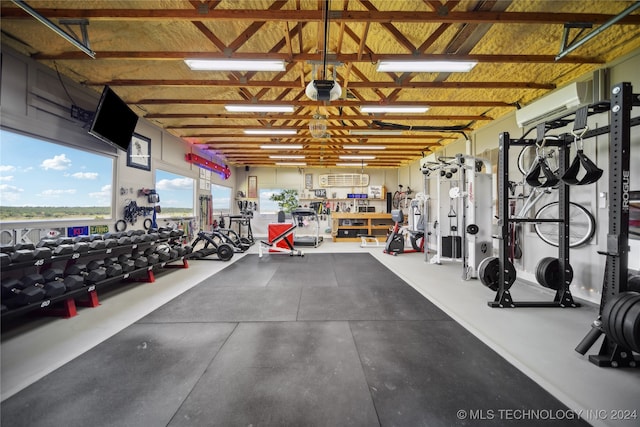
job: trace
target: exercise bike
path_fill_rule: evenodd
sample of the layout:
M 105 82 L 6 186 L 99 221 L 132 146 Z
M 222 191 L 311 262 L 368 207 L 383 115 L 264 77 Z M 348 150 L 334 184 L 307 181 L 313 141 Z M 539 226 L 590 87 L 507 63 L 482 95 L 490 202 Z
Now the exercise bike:
M 404 214 L 402 210 L 399 209 L 391 211 L 392 219 L 394 222 L 394 226 L 386 241 L 385 246 L 384 253 L 395 255 L 403 253 L 424 252 L 424 231 L 417 231 L 407 230 L 412 248 L 410 249 L 405 248 L 405 243 L 406 237 L 401 225 L 404 221 Z

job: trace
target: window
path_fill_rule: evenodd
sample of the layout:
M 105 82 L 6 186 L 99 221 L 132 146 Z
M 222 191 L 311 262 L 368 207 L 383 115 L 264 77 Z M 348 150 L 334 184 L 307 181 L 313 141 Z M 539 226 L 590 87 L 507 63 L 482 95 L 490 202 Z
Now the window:
M 259 206 L 260 214 L 276 214 L 280 209 L 278 203 L 269 199 L 274 194 L 278 194 L 282 192 L 282 189 L 277 188 L 275 189 L 259 189 Z
M 213 208 L 213 212 L 225 214 L 229 214 L 231 209 L 231 195 L 232 189 L 228 187 L 221 186 L 216 184 L 211 184 L 212 204 Z
M 160 200 L 161 212 L 158 216 L 165 217 L 190 217 L 194 216 L 194 179 L 158 169 L 155 170 L 156 181 L 156 185 L 155 189 L 159 196 Z
M 7 221 L 48 220 L 63 219 L 106 219 L 112 217 L 113 158 L 77 149 L 29 136 L 0 129 L 0 220 Z

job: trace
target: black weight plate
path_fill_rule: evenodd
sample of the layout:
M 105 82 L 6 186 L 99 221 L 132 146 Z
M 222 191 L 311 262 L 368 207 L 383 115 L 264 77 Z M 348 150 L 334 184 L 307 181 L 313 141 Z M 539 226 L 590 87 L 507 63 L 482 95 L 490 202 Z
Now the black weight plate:
M 618 309 L 614 315 L 610 319 L 610 327 L 612 331 L 614 341 L 626 348 L 630 348 L 624 337 L 624 321 L 627 315 L 627 313 L 636 303 L 640 302 L 640 294 L 636 293 L 625 292 L 623 297 L 618 304 Z
M 500 267 L 499 258 L 495 257 L 487 257 L 479 264 L 479 275 L 481 282 L 495 292 L 499 289 L 500 275 Z M 505 290 L 508 290 L 515 281 L 516 277 L 516 272 L 512 263 L 508 260 L 505 261 L 506 275 Z
M 624 320 L 624 315 L 628 309 L 636 300 L 640 301 L 640 295 L 636 293 L 627 293 L 625 292 L 614 296 L 605 306 L 602 317 L 604 329 L 608 337 L 617 344 L 627 347 L 624 341 L 624 337 L 622 333 L 622 323 L 620 320 Z
M 218 247 L 217 251 L 217 255 L 220 260 L 226 261 L 230 260 L 233 256 L 234 251 L 233 250 L 231 246 L 227 244 L 220 244 Z
M 538 263 L 536 267 L 535 276 L 538 283 L 543 287 L 550 288 L 549 284 L 546 281 L 546 275 L 545 273 L 548 269 L 548 264 L 556 258 L 550 257 L 546 257 L 541 259 Z
M 610 323 L 610 319 L 617 313 L 619 300 L 624 299 L 624 294 L 618 294 L 614 296 L 607 299 L 602 310 L 601 316 L 603 328 L 607 336 L 613 339 L 613 337 L 609 327 Z
M 477 234 L 479 231 L 479 227 L 475 224 L 469 224 L 466 229 L 467 233 L 473 235 Z
M 633 291 L 640 292 L 640 275 L 636 275 L 634 276 L 630 276 L 628 279 L 627 290 L 629 291 Z
M 497 257 L 487 257 L 480 262 L 478 269 L 478 275 L 482 284 L 494 291 L 497 291 L 498 287 L 499 277 L 496 276 L 499 268 L 499 261 Z
M 623 331 L 623 336 L 630 349 L 636 352 L 640 353 L 640 302 L 637 301 L 627 312 L 622 325 Z

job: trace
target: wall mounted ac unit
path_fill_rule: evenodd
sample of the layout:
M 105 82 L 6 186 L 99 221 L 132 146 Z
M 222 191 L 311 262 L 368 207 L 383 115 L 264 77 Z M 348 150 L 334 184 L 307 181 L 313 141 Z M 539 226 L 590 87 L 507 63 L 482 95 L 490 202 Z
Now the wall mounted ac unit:
M 586 82 L 576 82 L 555 91 L 516 111 L 516 121 L 519 127 L 526 127 L 534 125 L 544 121 L 551 121 L 564 115 L 569 114 L 575 111 L 580 107 L 593 102 L 593 89 L 591 80 Z
M 369 174 L 356 174 L 344 173 L 342 174 L 323 174 L 319 176 L 319 187 L 361 187 L 369 185 Z

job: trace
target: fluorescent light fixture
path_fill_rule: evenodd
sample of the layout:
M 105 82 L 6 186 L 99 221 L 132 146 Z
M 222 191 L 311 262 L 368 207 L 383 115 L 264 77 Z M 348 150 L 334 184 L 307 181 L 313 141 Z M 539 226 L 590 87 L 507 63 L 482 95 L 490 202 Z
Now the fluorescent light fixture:
M 363 113 L 422 113 L 426 112 L 430 108 L 427 106 L 421 106 L 399 105 L 388 105 L 384 106 L 380 105 L 367 105 L 365 106 L 360 106 L 360 111 Z
M 370 130 L 350 130 L 349 133 L 351 135 L 358 135 L 362 136 L 371 135 L 388 135 L 386 136 L 402 135 L 402 131 L 400 130 L 380 130 L 372 129 Z
M 298 131 L 295 129 L 278 129 L 267 128 L 263 129 L 244 129 L 244 133 L 248 135 L 295 135 Z
M 308 164 L 305 162 L 276 162 L 275 165 L 280 166 L 305 166 Z
M 372 145 L 362 144 L 360 145 L 343 145 L 343 149 L 350 150 L 382 150 L 386 149 L 386 146 L 376 145 Z
M 363 167 L 369 165 L 366 163 L 336 163 L 336 166 L 341 167 L 339 166 L 348 167 Z
M 302 149 L 304 145 L 300 144 L 268 144 L 266 145 L 261 145 L 260 148 L 263 149 L 288 150 L 291 150 Z
M 250 60 L 228 59 L 185 59 L 184 62 L 188 65 L 191 70 L 202 71 L 285 71 L 285 65 L 283 60 Z
M 256 104 L 236 104 L 234 105 L 225 105 L 225 109 L 230 112 L 280 112 L 291 113 L 294 111 L 294 107 L 291 105 L 278 105 Z
M 301 159 L 305 159 L 305 156 L 303 155 L 270 155 L 269 158 L 274 159 L 285 159 L 292 160 Z
M 340 155 L 339 158 L 343 160 L 372 160 L 376 158 L 375 156 L 371 155 Z
M 378 62 L 377 71 L 380 72 L 468 72 L 475 67 L 478 61 L 388 61 L 382 60 Z

